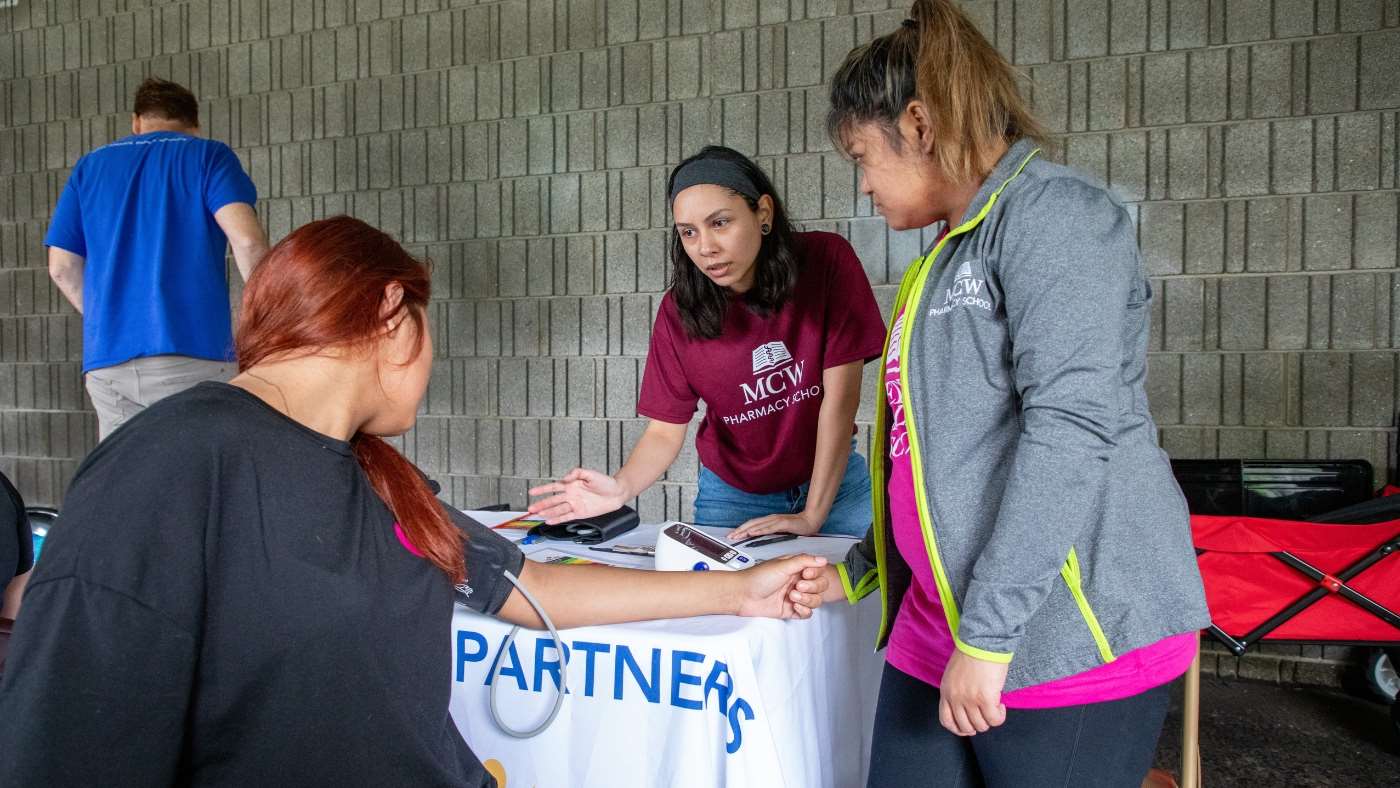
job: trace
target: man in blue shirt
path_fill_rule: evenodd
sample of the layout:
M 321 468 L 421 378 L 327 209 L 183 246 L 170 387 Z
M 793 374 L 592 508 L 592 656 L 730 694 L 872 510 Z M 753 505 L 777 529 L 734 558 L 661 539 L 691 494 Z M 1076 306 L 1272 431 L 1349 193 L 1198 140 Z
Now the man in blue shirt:
M 225 251 L 228 244 L 245 281 L 267 250 L 267 242 L 254 211 L 256 189 L 230 147 L 198 136 L 198 102 L 189 90 L 173 82 L 150 77 L 136 91 L 131 135 L 93 150 L 76 164 L 58 201 L 46 238 L 50 275 L 62 293 L 83 316 L 83 370 L 88 391 L 98 415 L 101 439 L 153 402 L 204 380 L 226 380 L 234 374 Z

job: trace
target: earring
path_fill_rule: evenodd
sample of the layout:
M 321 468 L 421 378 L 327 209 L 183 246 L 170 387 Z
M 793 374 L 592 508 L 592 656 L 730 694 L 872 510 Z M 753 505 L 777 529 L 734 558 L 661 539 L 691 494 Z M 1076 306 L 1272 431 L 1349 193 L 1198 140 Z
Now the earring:
M 768 223 L 761 224 L 761 235 L 767 235 L 771 232 L 771 227 Z

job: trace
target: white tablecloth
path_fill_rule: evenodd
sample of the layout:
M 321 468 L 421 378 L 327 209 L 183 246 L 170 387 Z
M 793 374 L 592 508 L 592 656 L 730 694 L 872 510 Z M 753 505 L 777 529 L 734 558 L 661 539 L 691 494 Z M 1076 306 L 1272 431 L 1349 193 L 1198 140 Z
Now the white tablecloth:
M 882 657 L 872 651 L 880 604 L 872 597 L 854 608 L 841 602 L 820 608 L 810 620 L 782 621 L 721 616 L 572 629 L 561 632 L 569 653 L 569 695 L 552 726 L 534 739 L 516 740 L 499 731 L 490 714 L 488 677 L 510 628 L 508 624 L 459 609 L 453 621 L 452 714 L 468 744 L 508 788 L 569 786 L 740 786 L 845 787 L 863 785 Z M 522 630 L 504 660 L 499 692 L 503 714 L 512 727 L 527 730 L 543 718 L 555 696 L 559 657 L 549 633 Z M 758 558 L 802 550 L 838 559 L 851 540 L 814 538 L 757 549 Z M 526 554 L 561 551 L 586 558 L 638 565 L 639 560 L 590 551 L 584 547 L 554 542 L 526 547 Z M 613 541 L 624 544 L 654 543 L 658 525 L 643 526 Z

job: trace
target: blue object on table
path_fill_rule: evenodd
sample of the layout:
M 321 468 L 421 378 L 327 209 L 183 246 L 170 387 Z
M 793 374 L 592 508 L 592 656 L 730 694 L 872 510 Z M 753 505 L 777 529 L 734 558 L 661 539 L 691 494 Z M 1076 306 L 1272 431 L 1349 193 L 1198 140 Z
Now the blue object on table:
M 58 511 L 54 508 L 43 506 L 32 506 L 25 508 L 32 535 L 33 553 L 33 562 L 37 565 L 43 545 L 51 527 L 58 517 Z

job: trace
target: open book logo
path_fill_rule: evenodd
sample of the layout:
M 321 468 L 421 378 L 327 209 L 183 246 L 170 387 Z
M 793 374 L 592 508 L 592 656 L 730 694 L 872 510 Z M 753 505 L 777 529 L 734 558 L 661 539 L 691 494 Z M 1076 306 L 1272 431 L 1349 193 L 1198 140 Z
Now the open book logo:
M 982 273 L 980 260 L 969 260 L 961 263 L 956 270 L 952 286 L 946 289 L 944 302 L 931 308 L 929 314 L 933 317 L 939 317 L 948 314 L 956 308 L 974 308 L 989 312 L 994 310 L 991 296 Z M 979 265 L 979 270 L 974 271 L 974 264 Z
M 782 341 L 772 341 L 759 346 L 752 353 L 753 374 L 756 375 L 791 361 L 793 357 Z

